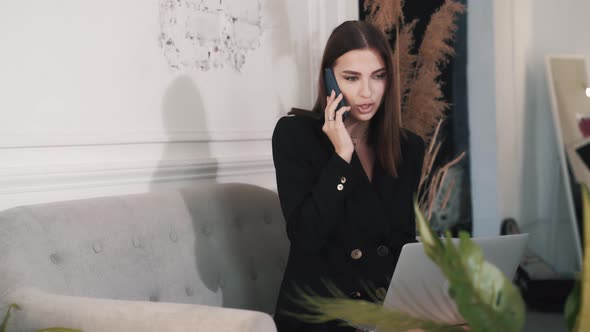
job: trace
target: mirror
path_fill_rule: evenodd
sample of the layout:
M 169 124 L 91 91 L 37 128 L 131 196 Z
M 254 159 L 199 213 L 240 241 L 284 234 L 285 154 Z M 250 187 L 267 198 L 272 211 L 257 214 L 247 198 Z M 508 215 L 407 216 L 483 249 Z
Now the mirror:
M 578 184 L 584 184 L 590 188 L 590 88 L 588 83 L 585 58 L 581 56 L 547 56 L 546 65 L 550 96 L 552 104 L 552 110 L 562 174 L 565 186 L 567 203 L 574 235 L 578 266 L 581 267 L 582 257 L 581 235 L 582 223 Z

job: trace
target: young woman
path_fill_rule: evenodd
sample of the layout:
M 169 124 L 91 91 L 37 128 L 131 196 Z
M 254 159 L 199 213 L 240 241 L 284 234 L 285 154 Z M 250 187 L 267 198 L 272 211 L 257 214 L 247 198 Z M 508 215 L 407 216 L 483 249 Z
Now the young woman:
M 280 200 L 291 245 L 289 257 L 276 309 L 275 320 L 279 332 L 306 331 L 354 331 L 335 322 L 324 324 L 305 324 L 283 312 L 306 313 L 305 309 L 292 303 L 291 296 L 297 296 L 293 285 L 309 289 L 322 296 L 331 296 L 324 281 L 331 283 L 351 297 L 370 300 L 363 285 L 371 285 L 379 296 L 383 296 L 388 288 L 402 245 L 415 241 L 416 234 L 413 207 L 413 197 L 417 190 L 424 156 L 424 143 L 418 136 L 401 128 L 401 116 L 395 93 L 392 54 L 387 38 L 379 29 L 365 22 L 349 21 L 337 27 L 330 36 L 323 55 L 319 80 L 318 98 L 312 111 L 294 110 L 292 115 L 281 118 L 276 125 L 272 140 L 273 154 Z M 337 95 L 325 89 L 324 68 L 332 68 L 342 95 Z M 338 103 L 344 98 L 348 105 L 337 109 Z M 344 120 L 343 112 L 349 112 Z

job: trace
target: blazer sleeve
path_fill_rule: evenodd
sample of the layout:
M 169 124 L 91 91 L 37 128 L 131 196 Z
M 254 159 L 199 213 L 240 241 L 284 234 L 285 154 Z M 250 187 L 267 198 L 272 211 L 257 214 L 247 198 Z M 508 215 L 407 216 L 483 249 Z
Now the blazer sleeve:
M 272 139 L 273 158 L 276 172 L 277 187 L 283 213 L 287 226 L 287 234 L 293 246 L 300 250 L 315 252 L 321 249 L 325 244 L 328 237 L 334 232 L 345 217 L 345 201 L 356 185 L 351 165 L 334 152 L 330 158 L 320 171 L 312 167 L 310 147 L 319 142 L 314 142 L 314 138 L 309 136 L 302 119 L 298 121 L 293 117 L 284 117 L 279 120 L 275 128 Z

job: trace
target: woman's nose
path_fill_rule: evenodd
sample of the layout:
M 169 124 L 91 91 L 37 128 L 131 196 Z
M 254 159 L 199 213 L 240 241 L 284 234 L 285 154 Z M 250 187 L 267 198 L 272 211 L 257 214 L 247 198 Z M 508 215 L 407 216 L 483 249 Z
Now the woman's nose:
M 369 84 L 369 82 L 363 82 L 361 86 L 361 92 L 360 90 L 361 97 L 367 97 L 367 98 L 371 96 L 372 92 L 371 93 L 371 88 Z

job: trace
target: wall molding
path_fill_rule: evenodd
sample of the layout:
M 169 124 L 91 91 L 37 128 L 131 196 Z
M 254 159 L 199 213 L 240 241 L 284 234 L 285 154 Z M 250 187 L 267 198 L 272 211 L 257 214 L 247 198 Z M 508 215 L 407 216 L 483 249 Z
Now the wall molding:
M 274 174 L 274 166 L 271 154 L 258 156 L 240 157 L 206 158 L 189 160 L 167 161 L 119 162 L 105 163 L 100 165 L 92 164 L 41 165 L 22 168 L 12 167 L 0 168 L 0 195 L 4 195 L 86 188 L 144 183 L 149 184 L 159 182 L 210 179 L 217 179 L 226 177 L 247 176 L 255 174 Z
M 41 133 L 37 131 L 29 133 L 4 133 L 0 134 L 0 148 L 28 148 L 51 147 L 107 145 L 158 143 L 201 142 L 223 142 L 246 141 L 261 141 L 270 140 L 272 136 L 272 130 L 248 131 L 178 131 L 145 131 L 112 133 L 98 132 L 75 133 L 53 132 Z

